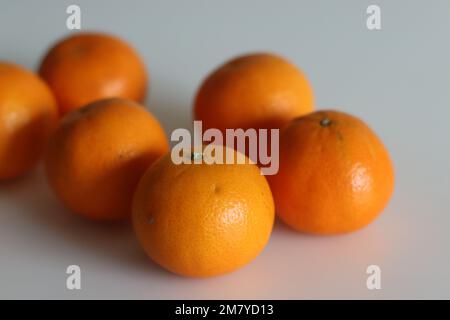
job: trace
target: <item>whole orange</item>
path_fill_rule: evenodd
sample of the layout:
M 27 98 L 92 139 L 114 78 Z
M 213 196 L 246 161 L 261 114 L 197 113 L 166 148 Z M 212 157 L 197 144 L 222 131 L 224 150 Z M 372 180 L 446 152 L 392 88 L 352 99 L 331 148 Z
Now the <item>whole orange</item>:
M 63 39 L 50 49 L 43 60 L 40 69 L 40 74 L 47 82 L 55 94 L 61 114 L 80 107 L 99 99 L 114 97 L 127 98 L 141 103 L 145 99 L 147 83 L 147 75 L 145 65 L 135 50 L 123 40 L 111 35 L 99 33 L 80 33 Z
M 298 116 L 311 112 L 313 108 L 313 93 L 310 85 L 304 74 L 294 65 L 282 57 L 273 54 L 263 53 L 256 53 L 237 57 L 227 62 L 214 71 L 208 76 L 199 89 L 195 99 L 194 108 L 194 116 L 196 120 L 201 120 L 205 129 L 216 128 L 224 132 L 226 128 L 259 129 L 279 128 L 285 123 Z
M 13 64 L 0 61 L 0 179 L 9 179 L 18 177 L 28 172 L 38 161 L 49 136 L 56 125 L 57 117 L 56 102 L 52 93 L 44 81 L 28 70 Z
M 268 241 L 274 223 L 274 206 L 270 189 L 265 178 L 261 175 L 257 166 L 251 163 L 241 164 L 173 164 L 169 153 L 151 166 L 139 183 L 133 202 L 133 223 L 138 239 L 149 257 L 163 267 L 179 275 L 198 277 L 218 275 L 230 272 L 250 262 L 262 251 Z
M 363 227 L 375 219 L 385 207 L 392 194 L 394 185 L 394 175 L 393 166 L 387 151 L 378 137 L 364 122 L 351 115 L 335 111 L 319 111 L 293 120 L 280 132 L 280 164 L 278 174 L 268 177 L 275 201 L 277 214 L 285 223 L 298 230 L 310 233 L 323 234 L 335 234 L 353 231 Z
M 116 98 L 111 98 L 97 101 L 84 107 L 69 113 L 62 119 L 58 128 L 50 140 L 46 156 L 46 165 L 47 173 L 50 184 L 63 203 L 73 211 L 86 217 L 98 220 L 113 220 L 125 218 L 130 216 L 132 195 L 139 180 L 151 163 L 168 151 L 168 144 L 163 130 L 157 120 L 140 105 L 132 101 Z

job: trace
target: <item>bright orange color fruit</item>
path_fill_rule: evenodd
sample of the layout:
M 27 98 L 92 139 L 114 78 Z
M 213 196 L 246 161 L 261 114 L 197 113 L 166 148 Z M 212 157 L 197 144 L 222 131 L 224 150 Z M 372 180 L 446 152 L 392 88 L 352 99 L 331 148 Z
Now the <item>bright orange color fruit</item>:
M 112 98 L 97 101 L 84 107 L 69 113 L 62 119 L 58 128 L 50 140 L 46 156 L 46 169 L 50 184 L 58 196 L 66 206 L 76 213 L 95 220 L 115 220 L 129 217 L 131 213 L 131 201 L 137 183 L 151 163 L 168 151 L 168 145 L 164 131 L 156 119 L 142 106 L 130 100 Z
M 56 125 L 57 117 L 57 111 L 56 102 L 51 91 L 45 82 L 33 73 L 19 66 L 5 62 L 0 62 L 0 180 L 15 178 L 26 173 L 34 167 L 41 155 L 49 136 Z
M 319 111 L 293 120 L 280 132 L 280 164 L 278 174 L 268 177 L 276 205 L 277 215 L 288 225 L 300 231 L 317 234 L 337 234 L 353 231 L 364 227 L 376 218 L 385 207 L 392 194 L 394 185 L 394 173 L 393 166 L 387 151 L 378 137 L 364 122 L 353 116 L 338 111 Z
M 224 132 L 226 128 L 259 129 L 280 128 L 287 122 L 294 118 L 313 111 L 313 94 L 312 89 L 303 73 L 292 63 L 277 55 L 265 53 L 255 53 L 237 57 L 227 62 L 211 73 L 203 83 L 197 93 L 194 105 L 194 119 L 203 121 L 204 129 L 216 128 Z
M 60 114 L 64 114 L 69 111 L 83 106 L 96 100 L 113 97 L 127 98 L 142 103 L 146 96 L 147 76 L 145 65 L 135 50 L 123 40 L 111 35 L 99 33 L 79 33 L 62 40 L 49 50 L 40 67 L 40 74 L 47 82 L 55 94 L 60 110 Z
M 253 260 L 263 249 L 268 241 L 274 223 L 274 205 L 270 189 L 266 180 L 260 173 L 258 167 L 252 163 L 240 164 L 173 164 L 169 153 L 151 166 L 139 183 L 133 202 L 133 222 L 136 234 L 142 246 L 150 258 L 166 269 L 180 275 L 195 277 L 204 277 L 218 275 L 233 271 Z

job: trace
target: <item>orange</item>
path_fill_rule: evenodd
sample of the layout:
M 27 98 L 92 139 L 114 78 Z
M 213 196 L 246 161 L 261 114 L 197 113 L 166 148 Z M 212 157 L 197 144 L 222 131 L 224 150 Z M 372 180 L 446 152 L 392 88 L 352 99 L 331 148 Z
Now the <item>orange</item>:
M 133 222 L 135 231 L 142 246 L 150 258 L 163 267 L 179 275 L 198 277 L 218 275 L 230 272 L 250 262 L 262 251 L 268 241 L 274 223 L 274 205 L 270 189 L 265 178 L 261 175 L 257 166 L 251 163 L 241 164 L 174 164 L 169 154 L 156 162 L 145 174 L 141 180 L 134 197 L 133 206 Z
M 40 75 L 46 80 L 56 96 L 61 114 L 80 107 L 99 99 L 113 97 L 127 98 L 141 103 L 145 99 L 147 83 L 147 75 L 144 64 L 136 51 L 123 40 L 111 35 L 99 33 L 80 33 L 66 38 L 60 41 L 53 47 L 49 51 L 43 60 L 40 69 Z
M 10 179 L 23 175 L 33 168 L 38 161 L 49 136 L 56 125 L 57 115 L 56 102 L 52 93 L 44 81 L 30 71 L 16 65 L 0 61 L 0 179 Z
M 353 116 L 338 111 L 320 111 L 293 120 L 280 132 L 280 164 L 278 174 L 268 177 L 275 201 L 278 216 L 288 225 L 300 231 L 318 234 L 337 234 L 353 231 L 364 227 L 376 218 L 385 207 L 392 194 L 394 185 L 394 175 L 393 166 L 387 151 L 378 137 L 364 122 Z
M 313 108 L 313 92 L 304 74 L 292 63 L 277 55 L 265 53 L 255 53 L 234 58 L 221 66 L 208 76 L 199 89 L 194 102 L 194 119 L 202 121 L 204 129 L 216 128 L 224 132 L 226 128 L 259 129 L 279 128 L 285 123 L 298 116 L 311 112 Z
M 112 98 L 95 102 L 77 110 L 70 112 L 62 119 L 58 128 L 50 140 L 46 156 L 46 169 L 50 184 L 58 196 L 66 206 L 76 213 L 95 220 L 113 220 L 122 219 L 130 216 L 132 195 L 139 180 L 151 163 L 168 151 L 168 145 L 164 132 L 157 120 L 140 105 L 132 101 L 116 98 Z

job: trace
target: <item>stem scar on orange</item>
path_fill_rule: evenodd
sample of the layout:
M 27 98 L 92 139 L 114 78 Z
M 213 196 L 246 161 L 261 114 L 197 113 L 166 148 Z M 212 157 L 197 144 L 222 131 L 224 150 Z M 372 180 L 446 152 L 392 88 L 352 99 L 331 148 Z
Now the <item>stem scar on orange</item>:
M 279 173 L 268 178 L 275 201 L 277 214 L 286 224 L 300 231 L 318 234 L 337 234 L 353 231 L 361 228 L 373 221 L 385 207 L 391 196 L 394 185 L 394 170 L 389 154 L 378 137 L 364 122 L 351 115 L 336 111 L 320 111 L 295 119 L 280 131 L 280 158 Z
M 139 180 L 151 163 L 168 151 L 168 144 L 164 131 L 156 119 L 142 106 L 132 101 L 115 98 L 97 101 L 84 107 L 69 113 L 61 120 L 58 128 L 50 140 L 46 156 L 46 163 L 47 175 L 51 186 L 63 203 L 74 212 L 95 220 L 115 220 L 130 217 L 132 196 Z
M 141 180 L 135 194 L 133 204 L 133 220 L 134 228 L 140 243 L 150 258 L 163 267 L 176 274 L 195 277 L 204 277 L 218 275 L 230 272 L 239 268 L 253 260 L 263 249 L 267 243 L 272 230 L 274 219 L 274 203 L 267 181 L 261 174 L 257 166 L 247 161 L 246 164 L 174 164 L 169 154 L 160 159 L 150 167 Z

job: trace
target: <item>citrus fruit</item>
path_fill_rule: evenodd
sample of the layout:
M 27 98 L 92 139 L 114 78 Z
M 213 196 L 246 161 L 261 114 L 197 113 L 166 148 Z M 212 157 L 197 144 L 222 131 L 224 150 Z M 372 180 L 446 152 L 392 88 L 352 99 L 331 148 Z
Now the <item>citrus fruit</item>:
M 229 128 L 256 129 L 271 129 L 278 128 L 295 117 L 311 112 L 313 108 L 313 95 L 311 87 L 303 73 L 294 65 L 282 57 L 267 53 L 255 53 L 237 57 L 227 62 L 211 73 L 203 82 L 197 93 L 194 104 L 194 119 L 202 121 L 205 129 L 216 128 L 224 131 Z
M 28 172 L 38 161 L 49 136 L 56 125 L 57 117 L 56 102 L 52 93 L 44 81 L 30 71 L 13 64 L 0 61 L 0 180 L 15 178 Z
M 111 35 L 99 33 L 80 33 L 61 40 L 49 50 L 42 62 L 40 68 L 40 74 L 47 82 L 55 94 L 61 115 L 86 104 L 104 98 L 117 97 L 130 99 L 142 103 L 146 95 L 147 75 L 144 64 L 136 51 L 122 39 Z
M 133 200 L 133 225 L 139 241 L 149 257 L 157 263 L 170 271 L 180 275 L 196 277 L 203 277 L 223 274 L 237 269 L 253 260 L 264 248 L 269 238 L 273 226 L 274 216 L 274 206 L 270 189 L 265 178 L 261 175 L 257 166 L 247 161 L 246 164 L 174 164 L 169 154 L 160 159 L 151 166 L 140 181 Z
M 378 137 L 363 121 L 351 115 L 336 111 L 320 111 L 292 120 L 280 133 L 280 156 L 279 173 L 268 178 L 275 201 L 277 214 L 286 224 L 300 231 L 319 234 L 335 234 L 353 231 L 363 227 L 375 219 L 385 207 L 392 194 L 394 185 L 394 175 L 393 166 L 387 151 Z
M 77 110 L 72 111 L 62 118 L 59 126 L 51 138 L 46 155 L 46 168 L 49 181 L 56 194 L 68 208 L 81 215 L 97 220 L 115 220 L 129 217 L 131 210 L 131 200 L 137 183 L 149 165 L 162 155 L 168 151 L 168 144 L 164 132 L 157 120 L 140 105 L 132 101 L 116 98 L 110 98 L 97 101 Z

